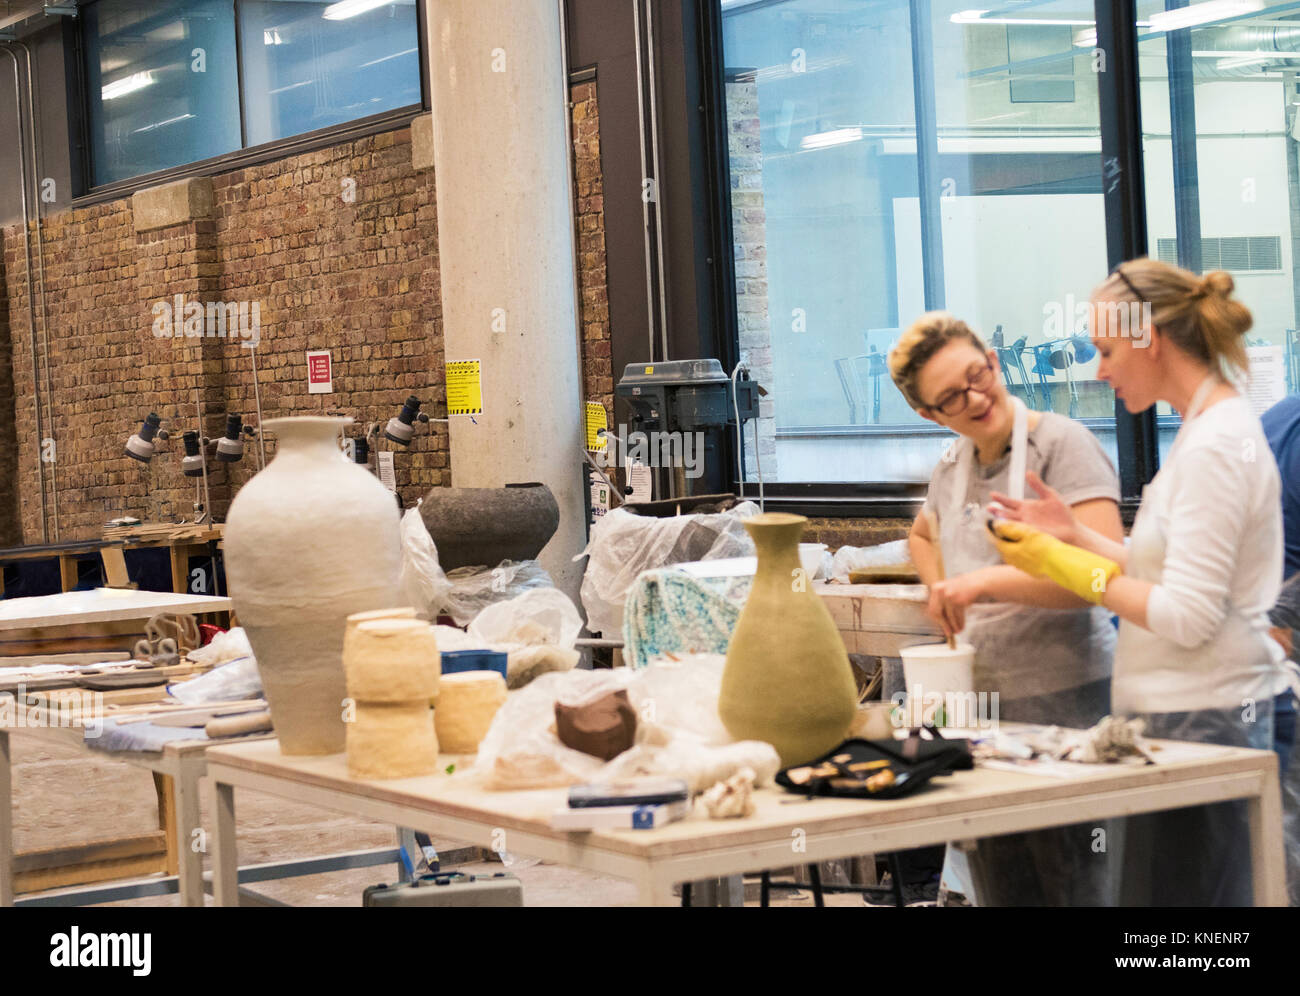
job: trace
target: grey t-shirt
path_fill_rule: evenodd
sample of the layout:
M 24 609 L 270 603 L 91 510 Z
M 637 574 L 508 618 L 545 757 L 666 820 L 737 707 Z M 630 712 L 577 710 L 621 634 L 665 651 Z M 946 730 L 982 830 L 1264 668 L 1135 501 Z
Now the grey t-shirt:
M 1006 701 L 1058 694 L 1110 677 L 1116 633 L 1104 608 L 1055 609 L 982 602 L 970 610 L 964 635 L 977 649 L 975 672 L 977 691 L 995 691 Z M 1034 471 L 1070 505 L 1097 499 L 1120 500 L 1119 481 L 1113 465 L 1096 437 L 1080 423 L 1053 413 L 1042 413 L 1037 426 L 1027 432 L 1025 469 Z M 932 475 L 926 503 L 939 517 L 946 569 L 951 576 L 1004 563 L 996 548 L 983 533 L 983 516 L 972 509 L 953 523 L 954 495 L 964 460 L 940 460 Z M 981 465 L 972 458 L 972 473 L 961 506 L 986 506 L 993 491 L 1009 494 L 1009 451 L 992 464 Z M 1076 723 L 1089 724 L 1101 717 L 1079 714 Z M 974 451 L 971 442 L 960 439 L 956 445 Z M 1026 484 L 1026 498 L 1038 497 Z
M 1070 505 L 1102 498 L 1120 501 L 1119 479 L 1109 457 L 1094 434 L 1081 424 L 1067 417 L 1051 412 L 1042 413 L 1037 426 L 1027 432 L 1026 469 L 1034 471 Z M 1010 458 L 1009 450 L 997 461 L 986 465 L 976 464 L 965 501 L 986 505 L 993 491 L 1010 493 L 1008 477 Z M 942 517 L 950 506 L 952 493 L 957 486 L 957 461 L 940 460 L 936 466 L 930 481 L 925 507 Z M 989 564 L 1002 563 L 995 550 Z M 1025 496 L 1032 499 L 1037 497 L 1026 484 Z M 965 446 L 972 445 L 967 441 L 958 441 Z

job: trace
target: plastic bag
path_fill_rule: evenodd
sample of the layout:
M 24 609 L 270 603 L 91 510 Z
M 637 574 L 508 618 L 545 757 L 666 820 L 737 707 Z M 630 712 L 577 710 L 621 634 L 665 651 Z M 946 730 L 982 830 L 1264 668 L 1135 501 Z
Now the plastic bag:
M 716 713 L 725 657 L 703 653 L 637 670 L 576 671 L 544 675 L 522 690 L 512 693 L 495 717 L 468 775 L 490 789 L 513 790 L 560 786 L 650 774 L 681 777 L 697 792 L 747 766 L 759 773 L 761 784 L 774 774 L 780 765 L 774 747 L 757 741 L 733 742 Z M 607 763 L 563 745 L 554 731 L 554 704 L 578 705 L 623 688 L 639 717 L 634 747 Z
M 436 619 L 446 598 L 452 587 L 440 565 L 435 544 L 422 520 L 418 506 L 404 512 L 400 525 L 402 560 L 399 582 L 404 603 L 413 606 L 420 617 L 427 620 Z
M 910 551 L 907 540 L 899 540 L 867 547 L 859 547 L 845 546 L 836 551 L 832 558 L 830 576 L 841 583 L 849 583 L 850 571 L 871 568 L 900 566 L 910 564 L 911 560 Z
M 482 610 L 495 603 L 509 600 L 531 589 L 555 587 L 551 577 L 536 560 L 514 562 L 507 560 L 494 567 L 465 567 L 453 569 L 445 575 L 451 586 L 443 600 L 440 612 L 451 616 L 458 625 L 464 626 L 473 621 Z
M 589 556 L 581 587 L 581 597 L 590 632 L 617 638 L 622 631 L 624 601 L 636 578 L 644 571 L 672 564 L 755 555 L 755 547 L 743 528 L 743 520 L 760 511 L 754 502 L 743 502 L 730 510 L 713 514 L 695 514 L 661 518 L 637 515 L 622 508 L 615 509 L 598 520 L 592 528 L 588 545 L 579 557 Z
M 228 661 L 252 656 L 253 652 L 243 627 L 235 627 L 227 631 L 219 633 L 205 646 L 191 650 L 187 655 L 190 660 L 199 664 L 215 666 Z
M 468 634 L 487 643 L 548 644 L 572 648 L 582 629 L 582 620 L 571 600 L 562 592 L 554 588 L 534 588 L 506 601 L 490 605 L 481 611 L 468 626 Z
M 260 698 L 263 694 L 263 686 L 255 658 L 247 656 L 225 662 L 206 674 L 193 679 L 168 686 L 168 693 L 178 701 L 189 705 Z
M 570 599 L 556 588 L 538 588 L 529 590 L 507 601 L 493 604 L 482 610 L 469 626 L 467 636 L 476 641 L 476 646 L 507 652 L 507 684 L 510 689 L 520 688 L 546 673 L 571 670 L 581 658 L 574 646 L 583 626 L 581 617 Z

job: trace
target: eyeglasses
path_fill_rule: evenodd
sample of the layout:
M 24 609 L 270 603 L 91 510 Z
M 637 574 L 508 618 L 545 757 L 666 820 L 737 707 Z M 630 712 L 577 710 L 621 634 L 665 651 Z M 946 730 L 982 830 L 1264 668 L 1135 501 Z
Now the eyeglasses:
M 946 416 L 951 417 L 961 414 L 967 407 L 969 402 L 969 392 L 974 391 L 986 394 L 993 382 L 993 368 L 990 362 L 967 374 L 967 387 L 947 392 L 933 405 L 927 407 L 939 411 Z

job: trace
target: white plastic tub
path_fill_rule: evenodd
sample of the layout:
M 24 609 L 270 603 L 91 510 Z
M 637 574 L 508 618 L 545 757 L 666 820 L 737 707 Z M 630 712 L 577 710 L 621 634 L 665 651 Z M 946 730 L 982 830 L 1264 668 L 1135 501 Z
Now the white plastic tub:
M 942 725 L 975 725 L 969 704 L 976 702 L 973 669 L 976 649 L 968 643 L 958 642 L 955 649 L 949 647 L 946 642 L 905 647 L 900 650 L 904 671 L 908 725 L 919 725 L 920 721 L 933 722 L 941 705 L 944 711 Z

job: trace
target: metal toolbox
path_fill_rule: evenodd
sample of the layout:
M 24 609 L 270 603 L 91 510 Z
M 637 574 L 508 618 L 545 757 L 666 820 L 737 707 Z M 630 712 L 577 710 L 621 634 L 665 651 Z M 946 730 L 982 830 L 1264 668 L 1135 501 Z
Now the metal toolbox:
M 383 884 L 367 887 L 363 894 L 363 907 L 523 907 L 521 883 L 513 874 L 497 873 L 490 875 L 471 875 L 455 872 L 439 872 L 422 875 L 411 882 L 391 885 Z

